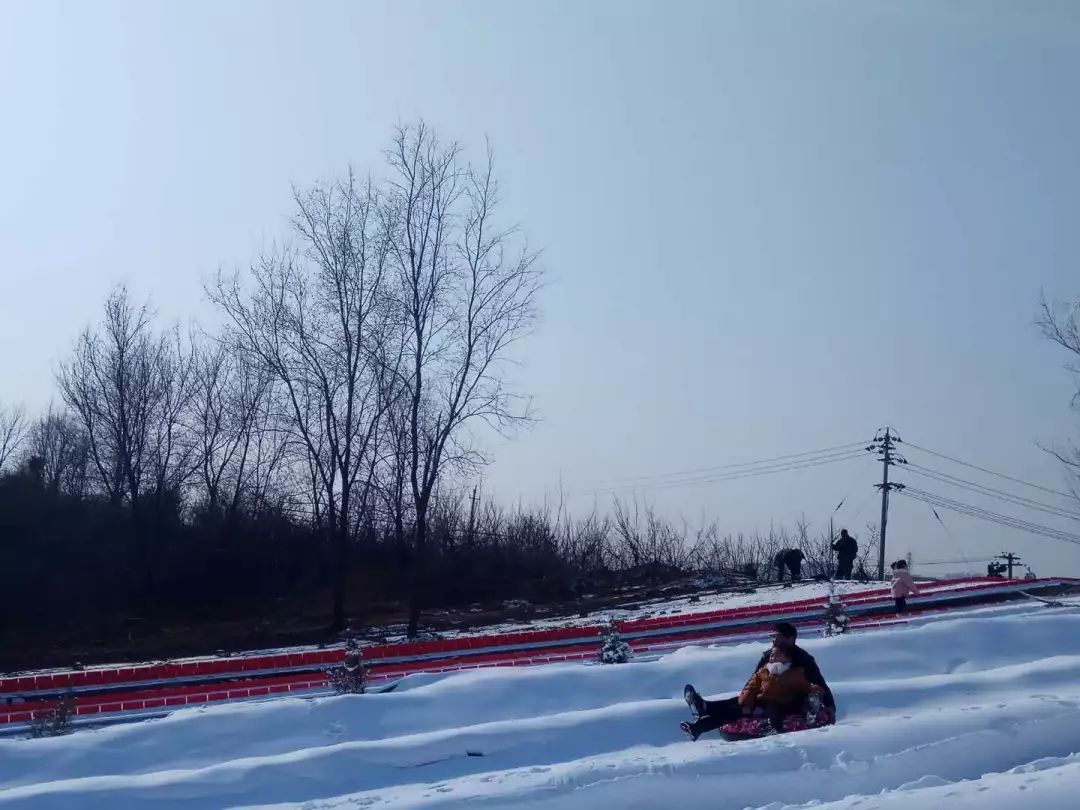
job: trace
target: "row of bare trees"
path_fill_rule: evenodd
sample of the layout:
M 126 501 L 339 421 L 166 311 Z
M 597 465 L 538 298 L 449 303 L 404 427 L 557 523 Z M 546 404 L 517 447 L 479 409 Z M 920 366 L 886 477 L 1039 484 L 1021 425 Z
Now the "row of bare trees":
M 528 411 L 505 383 L 504 368 L 514 344 L 531 329 L 541 278 L 535 255 L 513 229 L 500 224 L 498 188 L 491 151 L 479 168 L 464 161 L 458 144 L 442 144 L 425 124 L 399 128 L 386 157 L 388 176 L 383 183 L 349 177 L 295 193 L 294 245 L 262 256 L 249 273 L 218 277 L 209 296 L 227 317 L 228 327 L 221 340 L 247 372 L 261 381 L 275 420 L 301 462 L 292 468 L 306 481 L 307 509 L 315 524 L 330 534 L 334 555 L 333 626 L 342 628 L 350 549 L 359 525 L 387 505 L 401 534 L 409 524 L 413 550 L 409 616 L 410 635 L 417 632 L 427 580 L 428 519 L 434 492 L 448 469 L 467 471 L 482 461 L 471 428 L 478 423 L 503 430 L 528 419 Z
M 32 431 L 31 450 L 39 477 L 71 494 L 92 495 L 130 511 L 144 606 L 151 610 L 160 567 L 155 544 L 163 519 L 196 507 L 204 517 L 218 519 L 273 508 L 308 526 L 332 550 L 332 627 L 343 629 L 351 559 L 359 536 L 374 525 L 392 524 L 400 556 L 410 562 L 409 628 L 417 633 L 429 578 L 429 521 L 435 494 L 449 472 L 468 474 L 484 461 L 477 439 L 486 430 L 505 431 L 529 420 L 528 404 L 508 385 L 506 371 L 517 343 L 532 327 L 541 280 L 536 254 L 502 217 L 491 149 L 479 166 L 468 162 L 457 143 L 443 143 L 424 122 L 397 129 L 378 179 L 353 175 L 295 190 L 290 239 L 260 256 L 246 272 L 219 274 L 206 291 L 226 323 L 219 335 L 159 327 L 149 305 L 137 305 L 124 287 L 110 294 L 100 323 L 85 330 L 57 375 L 65 410 L 45 417 Z M 26 420 L 18 410 L 0 414 L 0 470 L 26 437 Z
M 582 583 L 619 572 L 751 571 L 765 579 L 776 551 L 787 545 L 802 545 L 811 571 L 827 566 L 828 540 L 813 542 L 803 530 L 750 538 L 722 536 L 715 525 L 693 533 L 634 503 L 615 502 L 613 515 L 571 519 L 559 510 L 512 511 L 474 499 L 465 510 L 455 487 L 485 462 L 481 444 L 485 431 L 508 432 L 530 420 L 529 402 L 509 383 L 517 342 L 531 330 L 542 280 L 536 253 L 503 217 L 491 150 L 477 166 L 422 123 L 397 129 L 380 171 L 361 178 L 354 174 L 294 191 L 290 238 L 259 256 L 246 271 L 217 275 L 205 289 L 224 326 L 214 334 L 162 324 L 153 310 L 121 286 L 108 295 L 101 320 L 81 333 L 56 375 L 62 405 L 34 421 L 15 409 L 0 412 L 0 519 L 11 528 L 0 561 L 11 572 L 8 594 L 35 588 L 72 596 L 85 611 L 96 596 L 121 606 L 127 576 L 144 615 L 153 618 L 167 596 L 176 604 L 192 603 L 200 589 L 279 598 L 291 588 L 330 591 L 333 630 L 345 629 L 347 600 L 368 606 L 384 595 L 408 598 L 408 633 L 416 636 L 424 608 L 510 593 L 524 581 L 543 598 L 573 595 Z M 373 592 L 356 593 L 358 581 Z
M 831 577 L 836 564 L 828 528 L 815 530 L 802 520 L 791 529 L 771 527 L 767 532 L 728 534 L 714 521 L 692 529 L 685 521 L 671 521 L 649 505 L 635 501 L 615 500 L 610 514 L 571 515 L 560 507 L 504 509 L 494 501 L 479 502 L 454 493 L 445 493 L 433 512 L 431 529 L 435 544 L 432 557 L 444 574 L 440 587 L 432 589 L 443 602 L 456 603 L 517 594 L 544 599 L 571 597 L 617 585 L 657 583 L 706 574 L 719 581 L 770 582 L 776 578 L 775 558 L 781 550 L 798 547 L 805 553 L 804 574 L 809 577 Z M 867 578 L 868 560 L 878 543 L 877 526 L 868 525 L 865 533 L 856 532 L 860 552 L 855 567 Z

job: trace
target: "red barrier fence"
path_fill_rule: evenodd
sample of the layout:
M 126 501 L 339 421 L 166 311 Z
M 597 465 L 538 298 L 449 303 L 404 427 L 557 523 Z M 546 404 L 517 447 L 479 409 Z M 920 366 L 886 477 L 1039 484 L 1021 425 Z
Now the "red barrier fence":
M 332 648 L 151 664 L 127 665 L 113 668 L 99 667 L 78 670 L 0 677 L 0 694 L 68 690 L 187 678 L 209 678 L 294 669 L 328 667 L 341 662 L 343 647 Z M 529 646 L 573 639 L 594 638 L 606 629 L 598 624 L 546 630 L 533 630 L 494 635 L 462 636 L 440 641 L 394 643 L 363 647 L 363 657 L 371 664 L 387 659 L 405 660 L 494 647 Z M 620 630 L 625 634 L 735 620 L 741 620 L 821 606 L 825 601 L 823 596 L 796 601 L 699 612 L 675 616 L 635 619 L 621 623 Z M 1009 581 L 969 578 L 933 582 L 933 592 L 969 583 L 974 590 L 1001 585 Z M 843 595 L 844 603 L 851 606 L 882 599 L 883 590 L 875 588 Z
M 343 647 L 242 656 L 9 676 L 0 678 L 0 700 L 6 696 L 7 705 L 0 704 L 0 725 L 29 722 L 34 713 L 53 708 L 62 692 L 76 695 L 75 716 L 153 711 L 213 701 L 245 699 L 324 688 L 324 669 L 342 662 Z M 414 672 L 441 672 L 489 666 L 521 666 L 595 658 L 601 625 L 458 637 L 439 641 L 372 645 L 362 650 L 373 681 L 393 680 Z M 805 627 L 820 626 L 820 613 L 827 598 L 820 596 L 796 601 L 629 620 L 620 624 L 620 631 L 637 652 L 657 651 L 697 643 L 730 641 L 766 635 L 772 622 L 789 618 Z M 982 596 L 987 600 L 1013 598 L 1022 590 L 1039 590 L 1080 581 L 1061 579 L 1026 581 L 968 578 L 923 584 L 921 595 L 909 600 L 913 613 L 948 609 Z M 842 595 L 854 627 L 879 626 L 888 619 L 891 602 L 886 585 Z M 873 611 L 874 615 L 853 615 L 862 611 Z

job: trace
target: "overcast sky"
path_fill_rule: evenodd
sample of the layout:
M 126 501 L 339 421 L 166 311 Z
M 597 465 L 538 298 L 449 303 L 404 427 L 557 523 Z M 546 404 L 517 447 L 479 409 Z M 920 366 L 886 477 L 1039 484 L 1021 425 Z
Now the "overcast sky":
M 0 401 L 43 408 L 54 395 L 53 371 L 115 282 L 124 281 L 169 319 L 212 321 L 201 285 L 219 267 L 239 267 L 285 231 L 291 188 L 356 167 L 377 172 L 394 123 L 421 117 L 474 150 L 489 136 L 497 153 L 507 208 L 544 252 L 548 280 L 540 328 L 524 349 L 520 374 L 544 419 L 513 443 L 494 443 L 484 488 L 508 502 L 536 503 L 564 488 L 575 510 L 610 506 L 610 496 L 589 494 L 612 480 L 759 459 L 865 440 L 886 423 L 916 444 L 1060 490 L 1067 481 L 1035 442 L 1065 442 L 1075 429 L 1065 357 L 1043 342 L 1032 325 L 1041 289 L 1062 297 L 1080 294 L 1080 4 L 1069 2 L 387 2 L 26 3 L 0 5 Z M 802 514 L 818 530 L 843 497 L 837 520 L 861 535 L 878 513 L 871 484 L 881 470 L 869 458 L 775 476 L 638 492 L 666 512 L 740 531 L 792 523 Z M 988 556 L 1010 547 L 1033 560 L 1038 573 L 1080 573 L 1080 547 L 1022 535 L 942 511 L 951 540 L 924 505 L 897 498 L 890 520 L 890 559 L 912 550 L 922 560 Z M 910 460 L 1044 501 L 1055 498 L 911 451 Z M 929 490 L 1076 531 L 1079 526 L 923 480 Z

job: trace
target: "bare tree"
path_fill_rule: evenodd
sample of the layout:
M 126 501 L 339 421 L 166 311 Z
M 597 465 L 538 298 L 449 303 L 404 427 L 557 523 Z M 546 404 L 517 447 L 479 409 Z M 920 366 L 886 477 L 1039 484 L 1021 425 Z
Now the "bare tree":
M 561 535 L 561 555 L 573 569 L 585 574 L 607 570 L 612 567 L 611 534 L 611 521 L 606 517 L 600 517 L 595 510 L 585 517 L 577 520 L 566 517 L 563 521 L 563 529 Z
M 321 185 L 294 194 L 297 214 L 292 222 L 299 250 L 281 250 L 266 256 L 250 270 L 250 289 L 238 276 L 220 277 L 208 293 L 230 320 L 230 339 L 247 365 L 265 372 L 276 383 L 280 414 L 294 442 L 304 449 L 303 463 L 310 486 L 310 510 L 316 525 L 330 534 L 334 551 L 333 628 L 340 631 L 345 625 L 344 601 L 355 513 L 354 497 L 366 501 L 377 452 L 376 442 L 380 420 L 391 399 L 385 396 L 388 378 L 398 373 L 401 344 L 395 344 L 385 277 L 387 245 L 378 228 L 379 195 L 371 183 L 358 184 L 350 174 L 345 181 Z
M 390 190 L 382 210 L 397 287 L 407 358 L 397 379 L 408 404 L 409 478 L 413 507 L 415 552 L 409 614 L 409 635 L 417 635 L 425 581 L 425 564 L 429 508 L 438 480 L 448 465 L 471 466 L 484 462 L 471 439 L 468 426 L 479 420 L 501 431 L 529 419 L 528 407 L 506 385 L 505 369 L 512 345 L 530 330 L 536 314 L 535 299 L 542 280 L 534 254 L 514 230 L 497 224 L 499 199 L 491 150 L 479 170 L 464 163 L 457 144 L 443 145 L 423 122 L 399 128 L 388 156 L 391 172 Z
M 159 502 L 166 497 L 178 497 L 199 466 L 198 442 L 191 413 L 195 393 L 196 347 L 193 338 L 186 342 L 182 339 L 178 328 L 174 327 L 158 335 L 154 359 L 153 381 L 155 385 L 156 407 L 151 411 L 150 428 L 150 462 L 152 493 Z
M 127 503 L 132 509 L 134 535 L 143 571 L 143 596 L 146 608 L 151 607 L 154 591 L 155 565 L 151 523 L 160 518 L 159 511 L 167 497 L 179 497 L 179 490 L 194 471 L 192 445 L 185 427 L 185 411 L 190 401 L 191 353 L 183 348 L 178 330 L 155 331 L 149 306 L 134 307 L 126 288 L 118 287 L 106 299 L 104 319 L 97 330 L 88 329 L 78 338 L 71 358 L 59 369 L 58 382 L 63 398 L 78 419 L 85 433 L 90 458 L 103 492 L 115 504 Z M 148 515 L 147 505 L 155 507 Z
M 25 413 L 21 407 L 0 407 L 0 473 L 4 470 L 9 459 L 13 457 L 20 447 L 26 435 L 26 426 Z
M 54 411 L 51 407 L 49 412 L 40 418 L 30 429 L 24 452 L 27 459 L 36 459 L 39 466 L 42 483 L 53 494 L 63 493 L 68 495 L 79 496 L 85 495 L 89 461 L 89 450 L 87 437 L 78 420 L 69 413 Z
M 1080 300 L 1070 304 L 1049 301 L 1044 295 L 1040 303 L 1040 312 L 1036 322 L 1044 337 L 1068 351 L 1073 357 L 1072 361 L 1066 364 L 1066 369 L 1074 376 L 1076 388 L 1071 403 L 1074 409 L 1080 410 Z M 1080 498 L 1080 449 L 1071 441 L 1066 448 L 1042 447 L 1054 456 L 1063 464 L 1070 474 L 1073 493 Z
M 283 461 L 286 444 L 273 423 L 272 412 L 273 389 L 271 377 L 265 368 L 245 363 L 229 344 L 223 341 L 200 351 L 197 358 L 193 414 L 196 422 L 200 481 L 207 510 L 213 514 L 235 514 L 245 496 L 259 501 L 269 484 L 268 478 Z
M 655 509 L 647 504 L 642 508 L 635 499 L 631 507 L 619 499 L 615 499 L 613 523 L 616 542 L 615 553 L 621 567 L 625 569 L 635 569 L 647 566 L 681 570 L 687 567 L 690 555 L 685 542 L 686 538 L 685 532 L 680 532 L 656 513 Z

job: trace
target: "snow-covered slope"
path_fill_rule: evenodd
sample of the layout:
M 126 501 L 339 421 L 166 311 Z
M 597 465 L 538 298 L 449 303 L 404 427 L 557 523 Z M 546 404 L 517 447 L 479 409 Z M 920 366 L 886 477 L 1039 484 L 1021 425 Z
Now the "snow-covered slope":
M 54 740 L 0 740 L 0 807 L 86 808 L 157 807 L 212 808 L 300 803 L 309 808 L 515 806 L 562 808 L 622 807 L 739 808 L 751 807 L 910 808 L 1073 808 L 1080 793 L 1080 610 L 1011 605 L 903 628 L 805 642 L 829 679 L 840 705 L 839 723 L 834 727 L 734 744 L 706 736 L 694 744 L 680 737 L 676 724 L 688 714 L 680 696 L 683 683 L 691 680 L 706 694 L 730 693 L 745 681 L 761 645 L 684 649 L 655 661 L 619 666 L 556 665 L 526 669 L 477 670 L 445 676 L 413 676 L 392 694 L 226 705 L 183 711 L 162 720 L 79 733 Z

